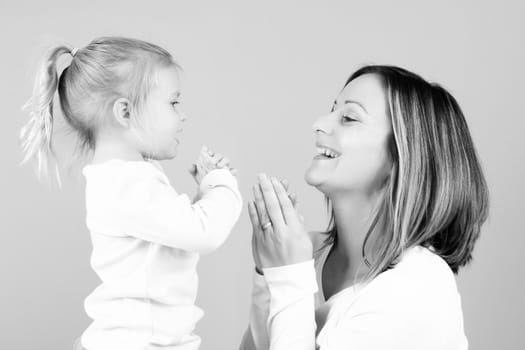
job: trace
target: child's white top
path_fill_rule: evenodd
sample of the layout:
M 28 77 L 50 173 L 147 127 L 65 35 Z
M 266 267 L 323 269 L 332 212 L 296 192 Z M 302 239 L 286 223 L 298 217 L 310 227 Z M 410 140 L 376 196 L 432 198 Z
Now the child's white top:
M 282 350 L 286 349 L 303 350 L 382 350 L 387 349 L 420 350 L 463 350 L 469 347 L 464 331 L 461 300 L 452 271 L 443 259 L 429 249 L 419 246 L 411 248 L 404 253 L 400 262 L 393 268 L 380 274 L 366 286 L 358 284 L 342 290 L 326 300 L 322 288 L 322 269 L 331 246 L 329 245 L 316 255 L 315 259 L 302 263 L 273 268 L 263 269 L 264 276 L 255 273 L 249 326 L 240 349 L 247 350 Z
M 201 339 L 193 333 L 196 323 L 203 315 L 203 311 L 194 305 L 198 284 L 196 266 L 200 253 L 210 252 L 221 245 L 226 239 L 239 217 L 242 207 L 242 202 L 235 177 L 227 169 L 217 169 L 210 172 L 203 178 L 199 190 L 200 199 L 193 204 L 187 195 L 177 193 L 172 187 L 160 164 L 154 161 L 127 161 L 115 159 L 103 163 L 86 165 L 82 171 L 86 179 L 86 223 L 90 232 L 93 248 L 90 264 L 103 282 L 85 299 L 85 311 L 94 320 L 83 334 L 81 340 L 83 347 L 89 350 L 197 349 Z

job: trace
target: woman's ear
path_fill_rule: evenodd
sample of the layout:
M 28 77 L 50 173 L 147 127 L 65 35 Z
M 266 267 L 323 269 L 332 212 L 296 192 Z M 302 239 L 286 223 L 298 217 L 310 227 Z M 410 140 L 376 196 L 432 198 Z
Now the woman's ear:
M 130 103 L 128 99 L 124 98 L 119 98 L 114 102 L 112 112 L 113 112 L 113 116 L 116 122 L 120 125 L 127 129 L 130 127 Z

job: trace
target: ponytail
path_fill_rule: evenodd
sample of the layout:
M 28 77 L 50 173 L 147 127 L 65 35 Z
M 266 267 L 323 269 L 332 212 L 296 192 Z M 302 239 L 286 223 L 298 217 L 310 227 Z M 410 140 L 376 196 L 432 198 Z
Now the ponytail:
M 37 159 L 37 175 L 39 179 L 42 177 L 47 178 L 49 165 L 51 158 L 56 159 L 52 145 L 53 119 L 53 100 L 58 87 L 57 61 L 60 56 L 65 53 L 71 53 L 71 48 L 64 46 L 58 46 L 47 53 L 44 57 L 36 76 L 34 84 L 33 93 L 31 97 L 22 108 L 24 111 L 28 112 L 31 118 L 27 124 L 21 128 L 20 137 L 23 154 L 23 159 L 21 165 L 33 158 Z M 61 186 L 60 176 L 58 170 L 58 166 L 55 164 L 56 175 L 59 186 Z
M 159 67 L 172 66 L 179 67 L 174 61 L 170 53 L 158 46 L 141 40 L 119 37 L 101 37 L 93 40 L 80 50 L 66 45 L 56 46 L 45 55 L 35 79 L 33 94 L 22 109 L 30 114 L 30 121 L 21 129 L 20 138 L 23 155 L 21 165 L 35 158 L 37 165 L 37 178 L 48 177 L 48 169 L 52 159 L 55 165 L 56 177 L 61 188 L 61 182 L 58 167 L 59 163 L 53 149 L 52 139 L 54 119 L 53 102 L 56 92 L 66 125 L 77 134 L 77 150 L 81 151 L 78 158 L 82 159 L 85 154 L 96 149 L 95 136 L 98 130 L 104 127 L 104 119 L 109 112 L 109 108 L 115 99 L 123 96 L 129 98 L 133 107 L 138 111 L 144 104 L 147 96 L 156 82 L 156 72 Z M 57 62 L 64 53 L 70 54 L 73 58 L 69 66 L 63 70 L 59 77 L 57 70 Z

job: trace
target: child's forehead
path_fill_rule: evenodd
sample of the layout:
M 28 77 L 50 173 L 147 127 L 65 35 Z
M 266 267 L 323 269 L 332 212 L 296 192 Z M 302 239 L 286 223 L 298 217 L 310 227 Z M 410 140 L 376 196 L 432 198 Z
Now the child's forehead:
M 163 94 L 167 94 L 174 97 L 178 97 L 180 95 L 181 91 L 180 74 L 177 68 L 172 66 L 159 69 L 157 73 L 157 87 Z

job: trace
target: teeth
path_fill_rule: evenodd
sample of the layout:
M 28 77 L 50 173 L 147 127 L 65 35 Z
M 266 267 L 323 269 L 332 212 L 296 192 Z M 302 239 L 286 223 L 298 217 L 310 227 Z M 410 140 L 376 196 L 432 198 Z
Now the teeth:
M 318 146 L 317 150 L 318 154 L 321 154 L 326 156 L 330 158 L 334 158 L 338 157 L 338 154 L 335 152 L 329 149 L 325 148 L 319 148 Z

